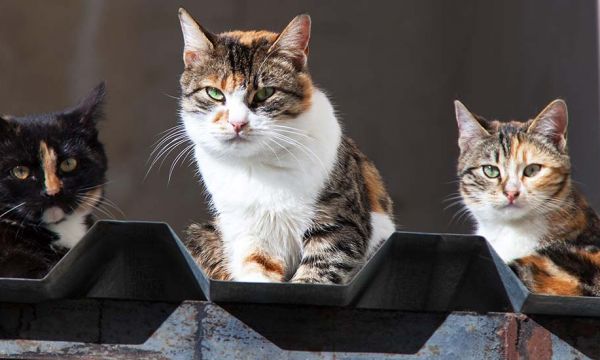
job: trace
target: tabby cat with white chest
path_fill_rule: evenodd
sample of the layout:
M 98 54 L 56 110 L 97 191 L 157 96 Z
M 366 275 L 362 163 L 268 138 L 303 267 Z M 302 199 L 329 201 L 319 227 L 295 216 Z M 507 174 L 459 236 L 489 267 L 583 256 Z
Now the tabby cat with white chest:
M 100 108 L 105 92 L 104 84 L 100 84 L 76 106 L 64 111 L 20 117 L 0 115 L 0 216 L 0 277 L 37 278 L 43 277 L 60 259 L 63 255 L 81 239 L 91 224 L 91 213 L 102 200 L 107 162 L 103 146 L 99 141 L 96 123 L 100 116 Z
M 456 101 L 456 115 L 458 123 L 460 155 L 458 165 L 458 176 L 460 180 L 460 190 L 464 203 L 477 223 L 477 234 L 484 236 L 492 245 L 501 258 L 506 261 L 531 291 L 543 294 L 600 296 L 600 221 L 596 213 L 588 204 L 584 196 L 572 185 L 570 160 L 567 147 L 567 127 L 568 119 L 567 106 L 563 100 L 554 100 L 534 119 L 522 122 L 516 121 L 505 122 L 487 121 L 470 113 L 460 102 Z
M 307 61 L 311 22 L 308 15 L 297 16 L 280 34 L 264 31 L 236 31 L 214 34 L 205 30 L 182 8 L 180 16 L 185 45 L 183 57 L 185 69 L 181 77 L 181 116 L 187 135 L 194 145 L 195 159 L 215 215 L 212 225 L 192 225 L 188 230 L 187 245 L 201 268 L 212 278 L 255 282 L 346 283 L 379 244 L 393 232 L 392 204 L 376 168 L 358 149 L 352 140 L 343 135 L 332 105 L 324 93 L 314 86 L 307 68 Z

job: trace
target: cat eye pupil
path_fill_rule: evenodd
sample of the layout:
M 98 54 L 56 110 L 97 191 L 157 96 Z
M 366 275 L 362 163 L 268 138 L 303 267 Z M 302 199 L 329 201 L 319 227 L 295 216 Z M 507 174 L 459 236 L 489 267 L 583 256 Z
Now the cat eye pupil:
M 15 166 L 11 171 L 11 175 L 17 179 L 22 180 L 24 180 L 28 178 L 30 173 L 29 168 L 25 166 Z
M 536 175 L 541 169 L 541 165 L 537 164 L 529 164 L 524 170 L 524 172 L 523 172 L 526 177 L 532 177 Z
M 70 172 L 74 170 L 77 166 L 77 161 L 73 158 L 68 158 L 61 163 L 60 166 L 61 171 L 66 172 Z
M 273 95 L 275 91 L 273 87 L 263 87 L 258 90 L 255 95 L 254 100 L 255 101 L 259 102 L 264 101 Z
M 206 91 L 209 97 L 216 101 L 222 102 L 223 101 L 225 97 L 223 93 L 218 89 L 213 87 L 208 87 L 207 86 Z
M 495 178 L 499 177 L 500 173 L 498 167 L 490 165 L 484 165 L 483 167 L 483 171 L 486 176 L 490 178 Z

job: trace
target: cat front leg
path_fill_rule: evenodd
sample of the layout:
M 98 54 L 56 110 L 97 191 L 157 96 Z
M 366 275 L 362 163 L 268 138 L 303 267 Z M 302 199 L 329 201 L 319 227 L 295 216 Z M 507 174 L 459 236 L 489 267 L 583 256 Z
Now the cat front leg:
M 236 239 L 230 246 L 232 279 L 236 281 L 251 282 L 280 282 L 284 281 L 285 273 L 285 262 L 280 258 L 274 255 L 261 245 L 260 240 L 253 236 L 244 236 Z
M 208 277 L 214 280 L 231 280 L 232 278 L 223 248 L 223 244 L 220 233 L 214 225 L 210 224 L 191 224 L 185 232 L 185 244 L 193 257 L 196 263 L 204 272 Z
M 298 269 L 290 281 L 296 283 L 342 284 L 348 282 L 356 271 L 364 262 L 364 257 L 366 250 L 366 241 L 353 226 L 339 224 L 323 226 L 311 231 L 305 236 L 302 260 Z

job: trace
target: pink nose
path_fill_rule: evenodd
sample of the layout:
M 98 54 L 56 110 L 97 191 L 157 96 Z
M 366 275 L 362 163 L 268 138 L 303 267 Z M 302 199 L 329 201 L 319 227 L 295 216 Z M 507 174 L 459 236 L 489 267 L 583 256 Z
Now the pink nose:
M 241 121 L 229 121 L 235 132 L 239 134 L 248 123 L 248 121 L 247 120 L 243 120 Z
M 519 191 L 504 191 L 504 194 L 507 198 L 511 204 L 519 197 L 520 193 Z

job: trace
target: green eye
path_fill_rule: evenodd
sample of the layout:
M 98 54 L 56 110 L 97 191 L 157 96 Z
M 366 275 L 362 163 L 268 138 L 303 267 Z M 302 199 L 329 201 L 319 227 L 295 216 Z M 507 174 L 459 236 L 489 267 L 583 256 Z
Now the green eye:
M 254 99 L 255 102 L 260 102 L 264 101 L 270 97 L 274 94 L 275 90 L 273 87 L 263 87 L 258 90 L 255 94 Z
M 207 86 L 206 91 L 209 97 L 216 101 L 222 102 L 225 98 L 224 94 L 218 89 L 213 87 L 208 87 Z
M 485 175 L 490 178 L 496 178 L 500 176 L 500 171 L 498 167 L 490 165 L 485 165 L 482 167 Z
M 523 172 L 524 176 L 528 177 L 532 177 L 538 174 L 541 169 L 541 165 L 537 164 L 530 164 L 525 168 Z
M 15 166 L 11 171 L 11 175 L 15 178 L 20 180 L 24 180 L 28 178 L 30 174 L 30 171 L 28 167 L 24 166 Z
M 61 162 L 60 167 L 61 171 L 65 172 L 69 172 L 73 171 L 77 167 L 77 163 L 76 159 L 72 158 L 69 158 Z

